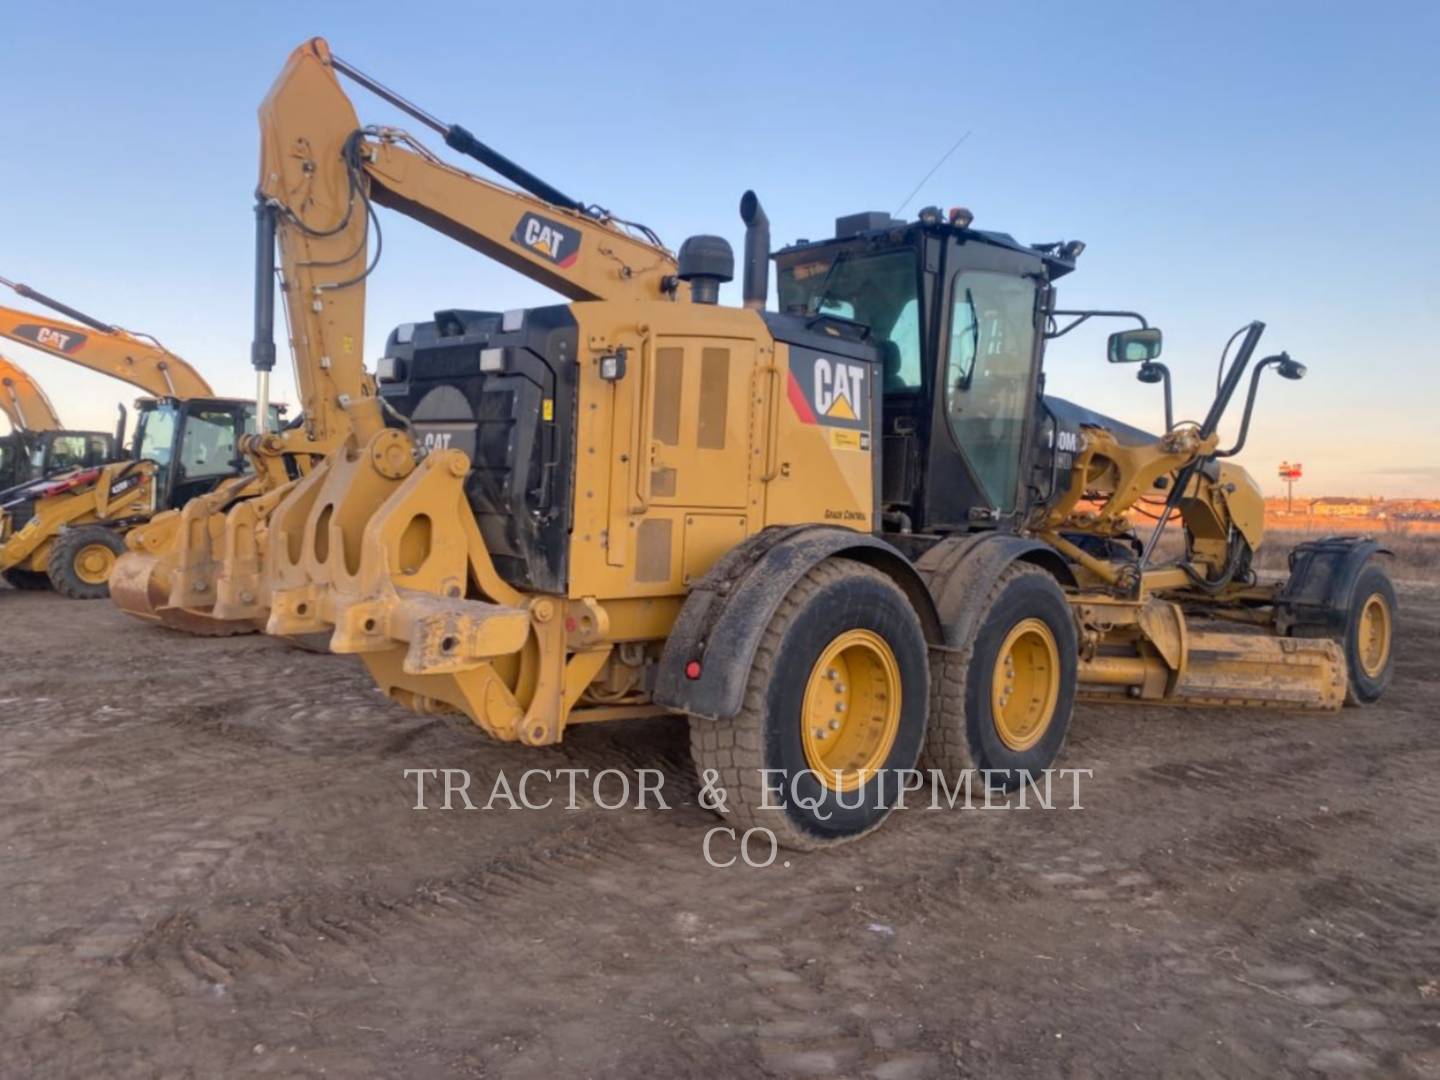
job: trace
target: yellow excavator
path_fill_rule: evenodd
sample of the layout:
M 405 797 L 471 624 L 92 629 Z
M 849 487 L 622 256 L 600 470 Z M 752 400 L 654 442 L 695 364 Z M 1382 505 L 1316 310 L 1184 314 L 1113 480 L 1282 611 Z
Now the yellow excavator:
M 15 486 L 58 473 L 104 463 L 114 458 L 115 436 L 108 433 L 65 429 L 45 392 L 29 374 L 4 356 L 0 356 L 0 410 L 10 422 L 10 433 L 0 437 L 0 502 L 4 501 L 6 491 Z
M 254 363 L 260 375 L 259 400 L 267 400 L 269 373 L 275 364 L 273 286 L 277 273 L 289 321 L 303 424 L 245 440 L 256 469 L 253 480 L 233 482 L 131 533 L 111 580 L 111 599 L 128 613 L 205 636 L 258 631 L 266 625 L 272 582 L 265 551 L 272 513 L 298 489 L 299 503 L 313 497 L 320 479 L 305 479 L 312 464 L 343 447 L 348 454 L 386 428 L 386 409 L 362 360 L 368 229 L 377 206 L 395 209 L 575 300 L 666 296 L 687 288 L 676 280 L 674 258 L 645 230 L 594 211 L 583 215 L 598 247 L 598 258 L 575 264 L 563 234 L 545 226 L 552 204 L 565 198 L 457 127 L 445 129 L 453 146 L 476 154 L 514 182 L 537 187 L 542 194 L 532 198 L 471 176 L 441 161 L 401 131 L 365 129 L 336 80 L 328 47 L 318 39 L 297 50 L 260 109 L 262 145 L 257 196 L 257 325 Z M 513 231 L 516 199 L 533 213 L 521 227 L 525 242 L 515 245 L 497 231 Z
M 571 302 L 512 312 L 449 310 L 394 330 L 376 367 L 376 396 L 347 401 L 348 439 L 233 536 L 237 506 L 226 515 L 218 574 L 248 573 L 251 604 L 237 610 L 280 637 L 325 636 L 331 652 L 359 656 L 384 693 L 416 711 L 459 711 L 497 740 L 552 745 L 574 724 L 671 713 L 688 719 L 693 758 L 737 824 L 768 826 L 781 842 L 804 849 L 846 841 L 880 825 L 920 761 L 949 779 L 980 769 L 984 784 L 1012 788 L 1050 767 L 1062 749 L 1076 700 L 1326 710 L 1378 700 L 1392 676 L 1395 596 L 1371 538 L 1338 536 L 1297 546 L 1284 581 L 1261 581 L 1253 562 L 1264 536 L 1263 503 L 1254 481 L 1231 460 L 1244 446 L 1263 373 L 1301 379 L 1305 367 L 1282 352 L 1254 361 L 1264 324 L 1242 326 L 1222 355 L 1221 390 L 1201 421 L 1174 421 L 1160 332 L 1134 312 L 1061 309 L 1055 283 L 1075 269 L 1083 243 L 1028 244 L 975 226 L 969 211 L 928 208 L 912 221 L 869 212 L 837 218 L 835 236 L 770 251 L 768 219 L 753 192 L 744 194 L 743 307 L 717 303 L 735 260 L 723 238 L 694 235 L 673 256 L 651 235 L 570 197 L 341 61 L 317 38 L 294 52 L 263 105 L 255 363 L 263 379 L 272 365 L 275 227 L 297 355 L 335 359 L 341 342 L 360 342 L 373 206 L 393 207 L 552 287 Z M 1043 393 L 1045 344 L 1099 317 L 1138 323 L 1109 337 L 1109 359 L 1166 388 L 1166 430 L 1154 435 Z M 523 190 L 502 188 L 443 163 L 404 131 L 360 126 L 337 75 L 372 91 Z M 1223 446 L 1219 424 L 1250 376 L 1237 440 Z M 777 267 L 778 310 L 767 310 L 770 261 Z
M 53 587 L 68 598 L 89 599 L 108 594 L 108 579 L 127 532 L 161 510 L 180 505 L 247 467 L 237 448 L 239 439 L 254 428 L 255 402 L 215 397 L 208 383 L 193 368 L 154 339 L 105 323 L 20 283 L 0 278 L 0 282 L 21 296 L 67 316 L 65 320 L 0 305 L 0 336 L 131 384 L 153 396 L 140 399 L 133 447 L 127 460 L 114 461 L 112 452 L 67 471 L 6 490 L 0 503 L 0 574 L 19 588 Z M 113 441 L 116 448 L 124 444 L 123 419 Z

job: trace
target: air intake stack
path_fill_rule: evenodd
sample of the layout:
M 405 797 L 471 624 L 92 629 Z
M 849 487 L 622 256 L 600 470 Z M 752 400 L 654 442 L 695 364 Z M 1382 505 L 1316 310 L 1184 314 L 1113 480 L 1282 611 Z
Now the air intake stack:
M 733 251 L 728 241 L 721 237 L 710 235 L 698 235 L 687 238 L 680 247 L 677 258 L 678 278 L 690 284 L 692 302 L 712 305 L 718 302 L 719 285 L 733 280 L 734 264 Z

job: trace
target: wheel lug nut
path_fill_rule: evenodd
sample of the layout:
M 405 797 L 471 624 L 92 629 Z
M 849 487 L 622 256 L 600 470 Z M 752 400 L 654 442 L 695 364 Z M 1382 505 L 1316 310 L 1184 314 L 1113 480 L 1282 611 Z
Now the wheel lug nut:
M 813 736 L 817 741 L 822 740 L 826 737 L 826 733 L 824 729 L 817 728 L 813 732 Z
M 838 713 L 844 713 L 846 710 L 846 705 L 842 702 L 837 702 L 835 706 L 835 711 Z
M 838 719 L 833 719 L 829 721 L 829 729 L 832 731 L 838 731 L 842 725 Z

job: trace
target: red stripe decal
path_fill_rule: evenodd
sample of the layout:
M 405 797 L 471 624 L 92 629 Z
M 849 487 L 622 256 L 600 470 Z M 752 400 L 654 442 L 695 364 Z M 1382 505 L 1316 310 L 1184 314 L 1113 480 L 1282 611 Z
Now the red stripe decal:
M 788 377 L 788 397 L 800 420 L 807 424 L 816 424 L 817 420 L 811 406 L 792 371 Z

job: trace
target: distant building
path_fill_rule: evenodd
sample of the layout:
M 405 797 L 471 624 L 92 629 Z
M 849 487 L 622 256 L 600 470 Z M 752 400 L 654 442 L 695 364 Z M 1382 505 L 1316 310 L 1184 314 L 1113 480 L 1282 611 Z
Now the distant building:
M 1330 517 L 1363 517 L 1370 516 L 1375 512 L 1377 504 L 1367 499 L 1348 497 L 1323 497 L 1312 500 L 1309 505 L 1310 513 L 1315 516 Z

